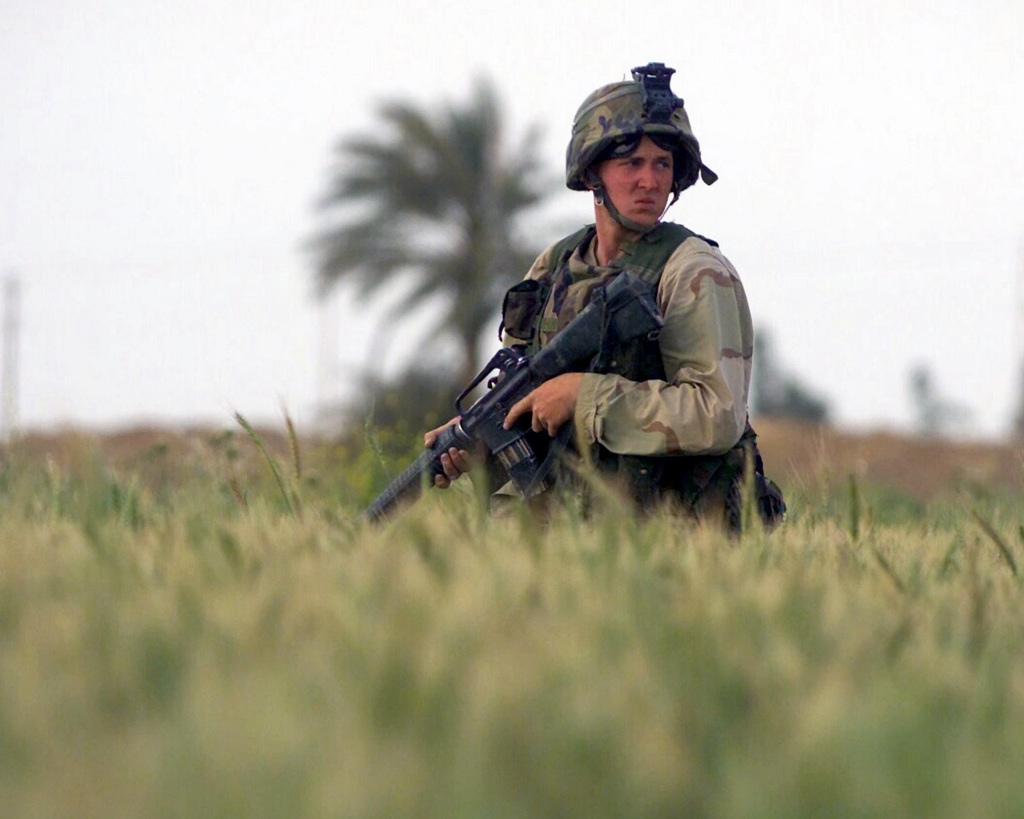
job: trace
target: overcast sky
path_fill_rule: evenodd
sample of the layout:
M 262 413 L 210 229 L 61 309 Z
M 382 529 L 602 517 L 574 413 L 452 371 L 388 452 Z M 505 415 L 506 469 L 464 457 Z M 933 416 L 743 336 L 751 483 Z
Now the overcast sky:
M 505 99 L 513 136 L 540 122 L 552 174 L 560 172 L 573 112 L 588 92 L 653 59 L 677 68 L 672 87 L 685 101 L 706 162 L 721 180 L 686 192 L 669 217 L 717 240 L 741 272 L 759 329 L 770 331 L 781 364 L 830 401 L 837 422 L 855 428 L 908 427 L 914 422 L 907 374 L 916 365 L 928 366 L 939 393 L 972 413 L 967 432 L 991 436 L 1007 432 L 1019 388 L 1024 231 L 1024 9 L 1019 0 L 904 0 L 652 3 L 641 6 L 595 0 L 491 2 L 189 0 L 0 0 L 0 273 L 20 282 L 19 413 L 22 426 L 112 426 L 146 420 L 229 424 L 235 409 L 257 420 L 279 418 L 282 403 L 301 425 L 367 363 L 376 327 L 372 314 L 342 294 L 325 310 L 312 299 L 310 260 L 301 245 L 321 223 L 316 212 L 337 138 L 370 129 L 379 100 L 404 97 L 427 106 L 466 99 L 475 76 L 488 76 Z M 592 218 L 587 195 L 564 192 L 554 209 L 580 224 Z M 393 368 L 416 342 L 411 330 L 382 348 Z

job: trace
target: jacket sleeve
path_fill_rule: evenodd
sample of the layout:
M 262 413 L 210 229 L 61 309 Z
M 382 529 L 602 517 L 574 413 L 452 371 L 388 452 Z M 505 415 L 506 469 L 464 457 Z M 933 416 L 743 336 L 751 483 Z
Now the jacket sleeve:
M 581 384 L 575 414 L 576 429 L 587 443 L 599 443 L 614 453 L 652 456 L 719 454 L 736 444 L 745 429 L 753 345 L 752 323 L 744 291 L 735 269 L 716 249 L 696 237 L 681 244 L 667 263 L 658 287 L 658 300 L 664 322 L 659 341 L 667 381 L 634 382 L 617 375 L 585 374 Z

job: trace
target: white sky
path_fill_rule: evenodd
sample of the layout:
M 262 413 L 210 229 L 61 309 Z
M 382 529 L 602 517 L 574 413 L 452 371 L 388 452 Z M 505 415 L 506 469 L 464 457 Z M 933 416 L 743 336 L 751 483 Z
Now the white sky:
M 189 0 L 0 0 L 0 272 L 21 281 L 20 416 L 23 426 L 114 425 L 144 420 L 229 423 L 235 409 L 255 420 L 279 420 L 282 402 L 301 425 L 312 419 L 318 397 L 332 394 L 367 361 L 375 326 L 367 310 L 340 297 L 329 311 L 318 311 L 311 295 L 311 266 L 301 244 L 320 225 L 313 205 L 324 191 L 331 148 L 339 137 L 368 129 L 381 98 L 408 98 L 423 104 L 465 99 L 474 76 L 490 76 L 507 103 L 510 130 L 518 136 L 534 121 L 545 125 L 545 159 L 559 172 L 573 112 L 589 91 L 653 59 L 677 68 L 673 87 L 684 99 L 707 163 L 721 175 L 718 184 L 686 191 L 670 217 L 718 240 L 744 279 L 758 327 L 770 330 L 781 364 L 830 401 L 837 422 L 849 427 L 908 427 L 914 418 L 906 379 L 914 364 L 927 364 L 942 395 L 972 410 L 976 435 L 1006 432 L 1018 393 L 1024 238 L 1024 5 L 1017 0 L 795 0 L 627 4 L 596 0 L 492 2 Z M 332 315 L 350 346 L 332 362 L 320 352 Z M 565 192 L 556 209 L 582 223 L 591 217 L 587 196 Z M 387 345 L 392 366 L 416 341 L 411 334 Z

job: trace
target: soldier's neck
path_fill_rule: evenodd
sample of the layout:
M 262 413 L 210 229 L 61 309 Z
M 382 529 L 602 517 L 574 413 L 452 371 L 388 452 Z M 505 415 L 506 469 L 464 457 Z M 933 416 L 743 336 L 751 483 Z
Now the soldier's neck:
M 614 262 L 623 252 L 623 245 L 628 242 L 636 242 L 642 235 L 626 229 L 611 217 L 603 207 L 595 207 L 595 213 L 596 243 L 594 249 L 598 265 L 607 266 Z

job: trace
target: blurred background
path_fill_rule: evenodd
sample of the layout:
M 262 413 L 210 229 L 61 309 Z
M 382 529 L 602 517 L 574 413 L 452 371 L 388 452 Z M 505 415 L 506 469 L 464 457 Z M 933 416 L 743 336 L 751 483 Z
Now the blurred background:
M 744 279 L 758 331 L 755 408 L 761 415 L 794 415 L 852 430 L 886 430 L 1004 441 L 1021 428 L 1024 252 L 1024 7 L 1011 0 L 885 0 L 765 3 L 731 0 L 637 7 L 603 0 L 508 3 L 400 0 L 369 4 L 224 0 L 37 2 L 0 5 L 0 250 L 4 432 L 67 426 L 110 429 L 136 424 L 226 424 L 237 410 L 254 422 L 278 422 L 284 407 L 302 430 L 328 430 L 368 412 L 370 394 L 377 413 L 451 399 L 451 386 L 496 345 L 498 291 L 522 275 L 531 255 L 593 217 L 589 197 L 563 188 L 564 153 L 575 108 L 591 90 L 651 60 L 668 64 L 717 184 L 688 189 L 667 217 L 717 239 Z M 395 382 L 416 386 L 417 401 L 395 397 Z

